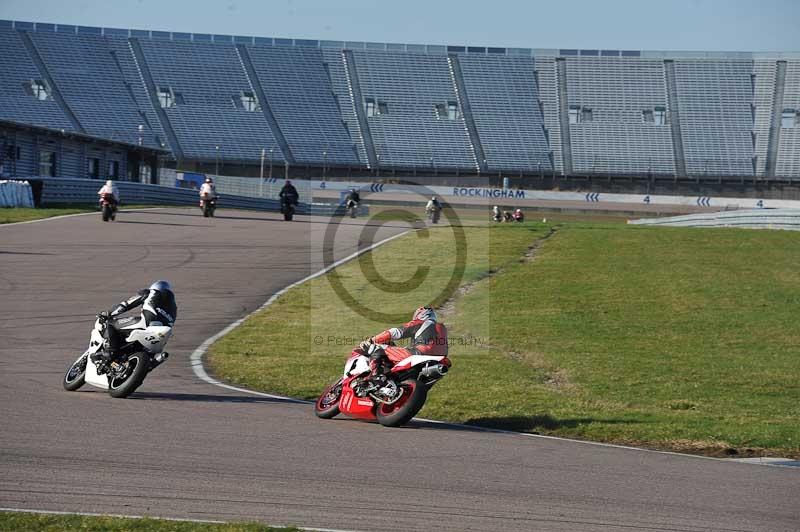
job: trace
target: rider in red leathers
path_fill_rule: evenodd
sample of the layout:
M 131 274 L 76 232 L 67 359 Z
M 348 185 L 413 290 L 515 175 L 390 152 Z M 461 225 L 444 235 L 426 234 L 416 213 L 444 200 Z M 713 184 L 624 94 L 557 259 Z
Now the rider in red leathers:
M 439 356 L 446 356 L 448 352 L 447 330 L 444 324 L 438 323 L 434 310 L 429 307 L 420 307 L 413 313 L 412 320 L 400 326 L 389 329 L 361 343 L 358 349 L 354 350 L 353 354 L 365 354 L 371 344 L 387 344 L 391 341 L 407 338 L 412 338 L 409 347 L 389 346 L 384 350 L 377 350 L 370 355 L 370 364 L 373 380 L 381 380 L 391 366 L 412 355 Z M 386 368 L 387 359 L 391 364 Z

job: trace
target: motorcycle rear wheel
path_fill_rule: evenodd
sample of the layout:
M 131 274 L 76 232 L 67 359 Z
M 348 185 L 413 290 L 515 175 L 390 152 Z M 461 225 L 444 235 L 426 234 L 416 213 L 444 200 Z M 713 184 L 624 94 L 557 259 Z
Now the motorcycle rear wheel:
M 133 365 L 133 369 L 129 368 L 123 379 L 119 379 L 109 377 L 109 393 L 112 397 L 119 398 L 126 398 L 136 390 L 141 385 L 149 370 L 150 364 L 149 355 L 141 352 L 130 355 L 125 363 L 129 365 Z
M 424 405 L 426 400 L 428 387 L 423 383 L 415 379 L 408 379 L 401 382 L 399 385 L 403 390 L 403 394 L 397 402 L 393 404 L 380 403 L 376 410 L 376 416 L 379 423 L 384 426 L 389 427 L 396 427 L 401 426 L 409 422 L 421 409 Z
M 107 204 L 102 206 L 102 218 L 104 222 L 108 222 L 110 220 L 112 211 L 112 207 Z
M 339 400 L 341 399 L 342 391 L 342 380 L 340 379 L 326 388 L 324 392 L 320 396 L 315 403 L 314 410 L 316 416 L 322 419 L 330 419 L 340 414 Z
M 81 355 L 68 369 L 64 376 L 62 383 L 65 390 L 69 391 L 73 391 L 77 390 L 83 386 L 85 382 L 85 377 L 86 365 L 88 362 L 88 355 Z

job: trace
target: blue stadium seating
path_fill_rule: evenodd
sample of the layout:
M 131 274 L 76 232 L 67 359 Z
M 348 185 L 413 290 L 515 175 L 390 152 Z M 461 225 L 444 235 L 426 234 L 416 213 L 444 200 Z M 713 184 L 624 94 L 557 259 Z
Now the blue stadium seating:
M 541 50 L 484 47 L 341 42 L 97 28 L 0 20 L 0 119 L 137 143 L 140 136 L 146 146 L 162 146 L 187 160 L 256 163 L 265 148 L 274 161 L 309 166 L 334 166 L 426 172 L 447 171 L 547 174 L 676 175 L 722 177 L 800 177 L 800 117 L 800 64 L 800 54 L 661 52 L 563 49 Z M 156 88 L 169 89 L 177 100 L 174 106 L 160 109 Z M 50 84 L 48 97 L 40 101 L 31 92 L 32 80 Z M 241 99 L 246 92 L 258 97 L 260 106 L 249 110 Z
M 326 73 L 321 51 L 315 48 L 280 46 L 250 46 L 249 53 L 271 109 L 290 146 L 296 161 L 313 163 L 322 160 L 328 164 L 361 165 L 354 144 L 345 127 L 340 113 L 334 100 L 330 79 Z
M 450 74 L 446 56 L 427 55 L 416 53 L 392 53 L 368 50 L 354 52 L 363 99 L 372 98 L 377 102 L 387 103 L 387 113 L 367 118 L 381 166 L 416 167 L 432 170 L 442 168 L 476 168 L 476 161 L 463 117 L 453 120 L 437 118 L 435 105 L 457 100 L 453 81 Z
M 136 103 L 127 87 L 119 67 L 111 53 L 107 40 L 103 36 L 83 35 L 72 35 L 61 33 L 33 32 L 31 37 L 38 51 L 43 58 L 61 93 L 87 132 L 93 135 L 134 144 L 138 143 L 140 136 L 137 126 L 143 125 L 142 145 L 157 147 L 158 143 L 148 121 L 138 111 Z
M 220 160 L 255 161 L 260 159 L 262 149 L 274 148 L 273 159 L 282 161 L 282 154 L 265 118 L 261 112 L 237 108 L 233 100 L 244 91 L 250 91 L 251 87 L 234 45 L 167 41 L 142 39 L 140 42 L 156 87 L 170 88 L 183 97 L 174 107 L 164 109 L 176 133 L 186 158 L 216 159 L 218 150 Z
M 25 85 L 33 80 L 42 80 L 42 76 L 25 47 L 17 31 L 0 28 L 0 118 L 45 127 L 75 131 L 73 125 L 59 105 L 52 97 L 45 100 L 37 100 L 26 92 Z
M 566 63 L 568 106 L 591 109 L 592 120 L 570 124 L 573 168 L 579 173 L 628 175 L 637 174 L 673 175 L 675 171 L 674 156 L 670 125 L 644 121 L 643 112 L 648 111 L 651 118 L 656 108 L 668 108 L 663 61 L 656 59 L 605 57 L 568 57 Z
M 477 130 L 481 140 L 489 169 L 537 171 L 545 171 L 549 173 L 552 169 L 542 113 L 539 105 L 537 88 L 534 76 L 534 64 L 532 58 L 521 58 L 492 55 L 463 55 L 459 59 Z
M 751 104 L 754 98 L 751 76 L 753 72 L 753 62 L 745 60 L 676 60 L 675 67 L 681 125 L 687 170 L 690 175 L 713 175 L 748 176 L 754 174 L 753 165 L 754 149 L 752 135 L 754 125 Z

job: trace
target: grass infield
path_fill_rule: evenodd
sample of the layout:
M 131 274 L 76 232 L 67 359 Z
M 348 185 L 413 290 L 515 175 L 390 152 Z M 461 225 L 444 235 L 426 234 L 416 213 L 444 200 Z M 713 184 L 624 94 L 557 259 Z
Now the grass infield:
M 339 375 L 346 355 L 362 338 L 396 324 L 364 317 L 344 303 L 331 287 L 331 275 L 364 306 L 407 315 L 423 302 L 440 306 L 451 337 L 452 372 L 433 389 L 421 416 L 498 428 L 718 456 L 800 456 L 800 364 L 797 359 L 800 333 L 795 320 L 800 299 L 796 264 L 800 263 L 800 234 L 793 232 L 722 229 L 651 228 L 616 224 L 564 223 L 465 227 L 467 261 L 460 289 L 446 292 L 458 244 L 447 227 L 406 235 L 327 275 L 294 288 L 211 347 L 208 357 L 212 371 L 225 381 L 259 390 L 311 399 Z M 424 277 L 416 269 L 430 267 Z
M 233 532 L 296 532 L 297 528 L 275 528 L 253 523 L 205 523 L 189 521 L 181 521 L 150 518 L 128 518 L 97 516 L 87 516 L 72 514 L 36 514 L 24 512 L 0 512 L 0 530 L 16 531 L 31 530 L 46 532 L 57 532 L 75 530 L 90 532 L 118 531 L 123 532 Z

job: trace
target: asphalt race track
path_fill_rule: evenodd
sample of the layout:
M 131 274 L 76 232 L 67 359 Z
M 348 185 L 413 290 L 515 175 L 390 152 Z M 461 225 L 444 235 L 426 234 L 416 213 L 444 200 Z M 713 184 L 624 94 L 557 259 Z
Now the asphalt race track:
M 117 223 L 103 224 L 95 214 L 0 228 L 0 413 L 0 507 L 226 520 L 258 520 L 268 523 L 351 530 L 410 530 L 797 531 L 800 527 L 800 471 L 794 468 L 769 467 L 420 423 L 399 430 L 343 419 L 324 421 L 315 418 L 309 405 L 273 400 L 224 389 L 196 379 L 189 365 L 189 353 L 208 337 L 259 306 L 277 290 L 321 268 L 318 241 L 326 220 L 302 218 L 290 225 L 271 215 L 220 210 L 216 219 L 203 219 L 195 209 L 122 212 Z M 75 393 L 64 392 L 60 382 L 65 369 L 85 348 L 94 315 L 157 278 L 168 278 L 175 286 L 180 309 L 168 362 L 148 377 L 141 389 L 128 400 L 116 400 L 88 386 Z M 362 220 L 346 224 L 336 250 L 341 257 L 355 251 Z M 378 239 L 407 229 L 401 224 L 380 229 Z

